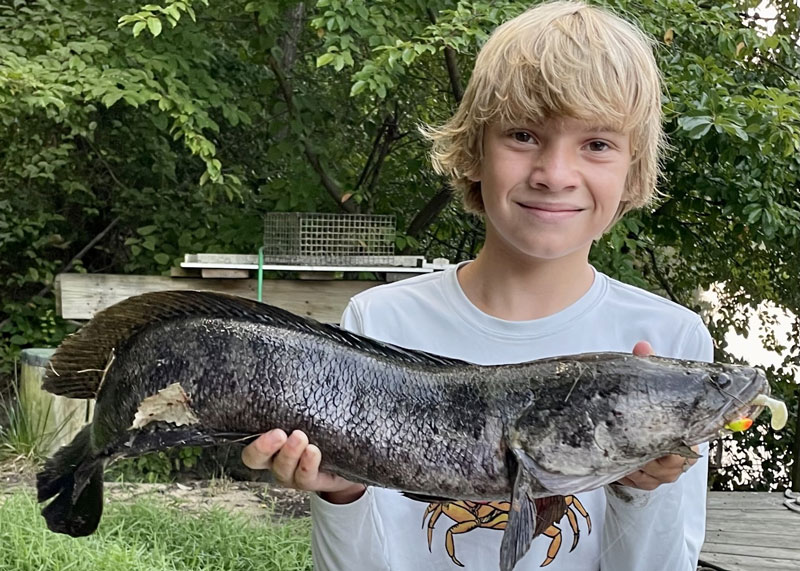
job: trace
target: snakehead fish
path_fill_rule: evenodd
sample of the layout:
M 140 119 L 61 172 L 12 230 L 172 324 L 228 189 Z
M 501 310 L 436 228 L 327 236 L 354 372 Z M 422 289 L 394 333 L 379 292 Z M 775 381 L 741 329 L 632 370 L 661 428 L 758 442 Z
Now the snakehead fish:
M 38 501 L 53 499 L 42 511 L 50 530 L 78 537 L 93 533 L 101 521 L 104 467 L 115 459 L 179 445 L 208 445 L 247 439 L 273 428 L 300 429 L 322 450 L 323 468 L 354 481 L 400 490 L 410 496 L 469 500 L 511 500 L 512 506 L 501 546 L 501 569 L 509 571 L 528 549 L 532 539 L 564 514 L 563 497 L 610 483 L 665 454 L 695 455 L 690 446 L 715 438 L 726 425 L 759 414 L 770 391 L 764 373 L 754 368 L 615 353 L 582 354 L 500 366 L 482 366 L 388 345 L 254 301 L 211 292 L 171 291 L 134 296 L 98 313 L 87 325 L 64 341 L 54 355 L 43 385 L 51 393 L 77 398 L 96 398 L 93 420 L 49 460 L 37 477 Z

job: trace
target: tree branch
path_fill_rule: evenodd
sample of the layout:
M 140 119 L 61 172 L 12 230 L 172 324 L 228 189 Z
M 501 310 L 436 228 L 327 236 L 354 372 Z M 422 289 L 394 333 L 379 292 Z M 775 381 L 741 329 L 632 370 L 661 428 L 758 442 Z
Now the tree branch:
M 298 4 L 289 8 L 284 16 L 287 21 L 286 31 L 280 42 L 282 53 L 282 69 L 292 71 L 297 55 L 297 47 L 302 30 L 304 21 L 304 2 L 299 2 Z
M 460 103 L 463 97 L 464 92 L 461 78 L 457 63 L 456 53 L 454 49 L 446 45 L 444 49 L 445 62 L 449 77 L 452 94 L 456 102 Z M 436 14 L 432 8 L 427 8 L 427 12 L 430 19 L 433 24 L 437 24 Z
M 451 47 L 444 47 L 445 59 L 453 95 L 457 103 L 460 103 L 463 97 L 464 92 L 459 71 L 457 66 L 456 53 Z
M 432 223 L 449 202 L 453 193 L 452 189 L 446 185 L 442 185 L 438 191 L 416 215 L 409 224 L 405 234 L 417 238 Z
M 757 57 L 762 60 L 780 69 L 794 78 L 800 80 L 800 73 L 797 72 L 789 68 L 778 62 L 772 58 L 764 54 L 759 50 L 757 53 Z
M 121 182 L 117 177 L 114 172 L 110 164 L 104 159 L 99 151 L 88 137 L 82 137 L 82 138 L 94 152 L 95 155 L 100 162 L 105 168 L 111 178 L 117 186 L 124 190 L 129 188 Z
M 379 177 L 380 171 L 386 157 L 389 153 L 391 144 L 394 142 L 397 130 L 397 109 L 394 115 L 386 124 L 386 129 L 380 149 L 372 171 L 372 175 L 368 189 L 368 195 L 372 193 L 376 187 Z
M 381 126 L 373 142 L 372 148 L 363 168 L 355 187 L 355 189 L 359 189 L 366 179 L 370 171 L 373 158 L 378 150 L 384 132 L 387 126 L 386 120 L 384 121 Z
M 347 200 L 343 202 L 343 192 L 341 188 L 328 173 L 323 166 L 319 156 L 314 150 L 306 137 L 302 136 L 301 139 L 306 157 L 314 170 L 318 175 L 324 187 L 340 208 L 349 213 L 355 213 L 357 209 L 354 202 Z M 279 63 L 270 52 L 267 57 L 268 64 L 275 75 L 287 106 L 290 117 L 297 118 L 298 113 L 294 103 L 292 91 L 287 79 Z
M 650 257 L 654 273 L 658 281 L 672 301 L 679 303 L 678 299 L 672 291 L 669 283 L 659 270 L 654 250 L 651 248 L 645 248 Z

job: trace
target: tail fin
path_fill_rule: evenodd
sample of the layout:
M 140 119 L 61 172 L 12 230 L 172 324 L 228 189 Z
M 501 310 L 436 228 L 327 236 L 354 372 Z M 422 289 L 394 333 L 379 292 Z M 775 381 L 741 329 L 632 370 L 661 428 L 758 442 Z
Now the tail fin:
M 44 468 L 37 476 L 38 501 L 43 502 L 55 496 L 54 500 L 42 510 L 49 529 L 55 532 L 67 534 L 74 537 L 87 536 L 95 531 L 101 518 L 103 506 L 103 481 L 104 459 L 93 457 L 90 444 L 91 426 L 86 426 L 76 436 L 70 444 L 62 448 L 51 458 L 47 461 Z

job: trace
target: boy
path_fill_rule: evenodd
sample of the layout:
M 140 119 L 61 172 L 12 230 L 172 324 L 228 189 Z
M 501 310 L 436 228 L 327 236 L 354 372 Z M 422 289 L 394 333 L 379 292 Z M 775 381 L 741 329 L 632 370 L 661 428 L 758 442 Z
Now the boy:
M 570 1 L 542 4 L 499 27 L 481 50 L 464 99 L 454 117 L 444 127 L 430 130 L 435 168 L 449 175 L 470 210 L 482 214 L 486 224 L 486 243 L 476 259 L 452 269 L 371 289 L 352 299 L 342 318 L 343 327 L 390 343 L 483 364 L 513 363 L 558 355 L 597 351 L 653 352 L 645 338 L 664 356 L 711 361 L 712 339 L 699 318 L 687 309 L 598 273 L 587 263 L 590 247 L 623 213 L 647 203 L 654 193 L 663 138 L 660 110 L 660 81 L 650 43 L 637 28 L 606 11 Z M 394 491 L 358 485 L 319 471 L 321 453 L 302 433 L 273 430 L 246 448 L 242 459 L 253 468 L 272 468 L 278 482 L 312 492 L 314 566 L 323 570 L 404 570 L 497 569 L 502 531 L 507 520 L 508 503 L 451 502 L 426 504 L 405 498 Z M 681 457 L 667 455 L 608 487 L 568 497 L 565 517 L 536 538 L 515 569 L 639 571 L 694 571 L 704 534 L 707 463 L 704 455 L 697 466 Z

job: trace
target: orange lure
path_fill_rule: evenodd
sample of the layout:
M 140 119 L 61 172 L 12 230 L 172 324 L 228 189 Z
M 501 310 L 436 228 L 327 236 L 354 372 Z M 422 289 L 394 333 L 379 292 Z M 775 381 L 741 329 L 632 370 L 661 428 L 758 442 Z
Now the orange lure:
M 745 431 L 751 427 L 753 423 L 752 419 L 746 417 L 733 421 L 725 425 L 725 428 L 733 432 L 741 432 Z

